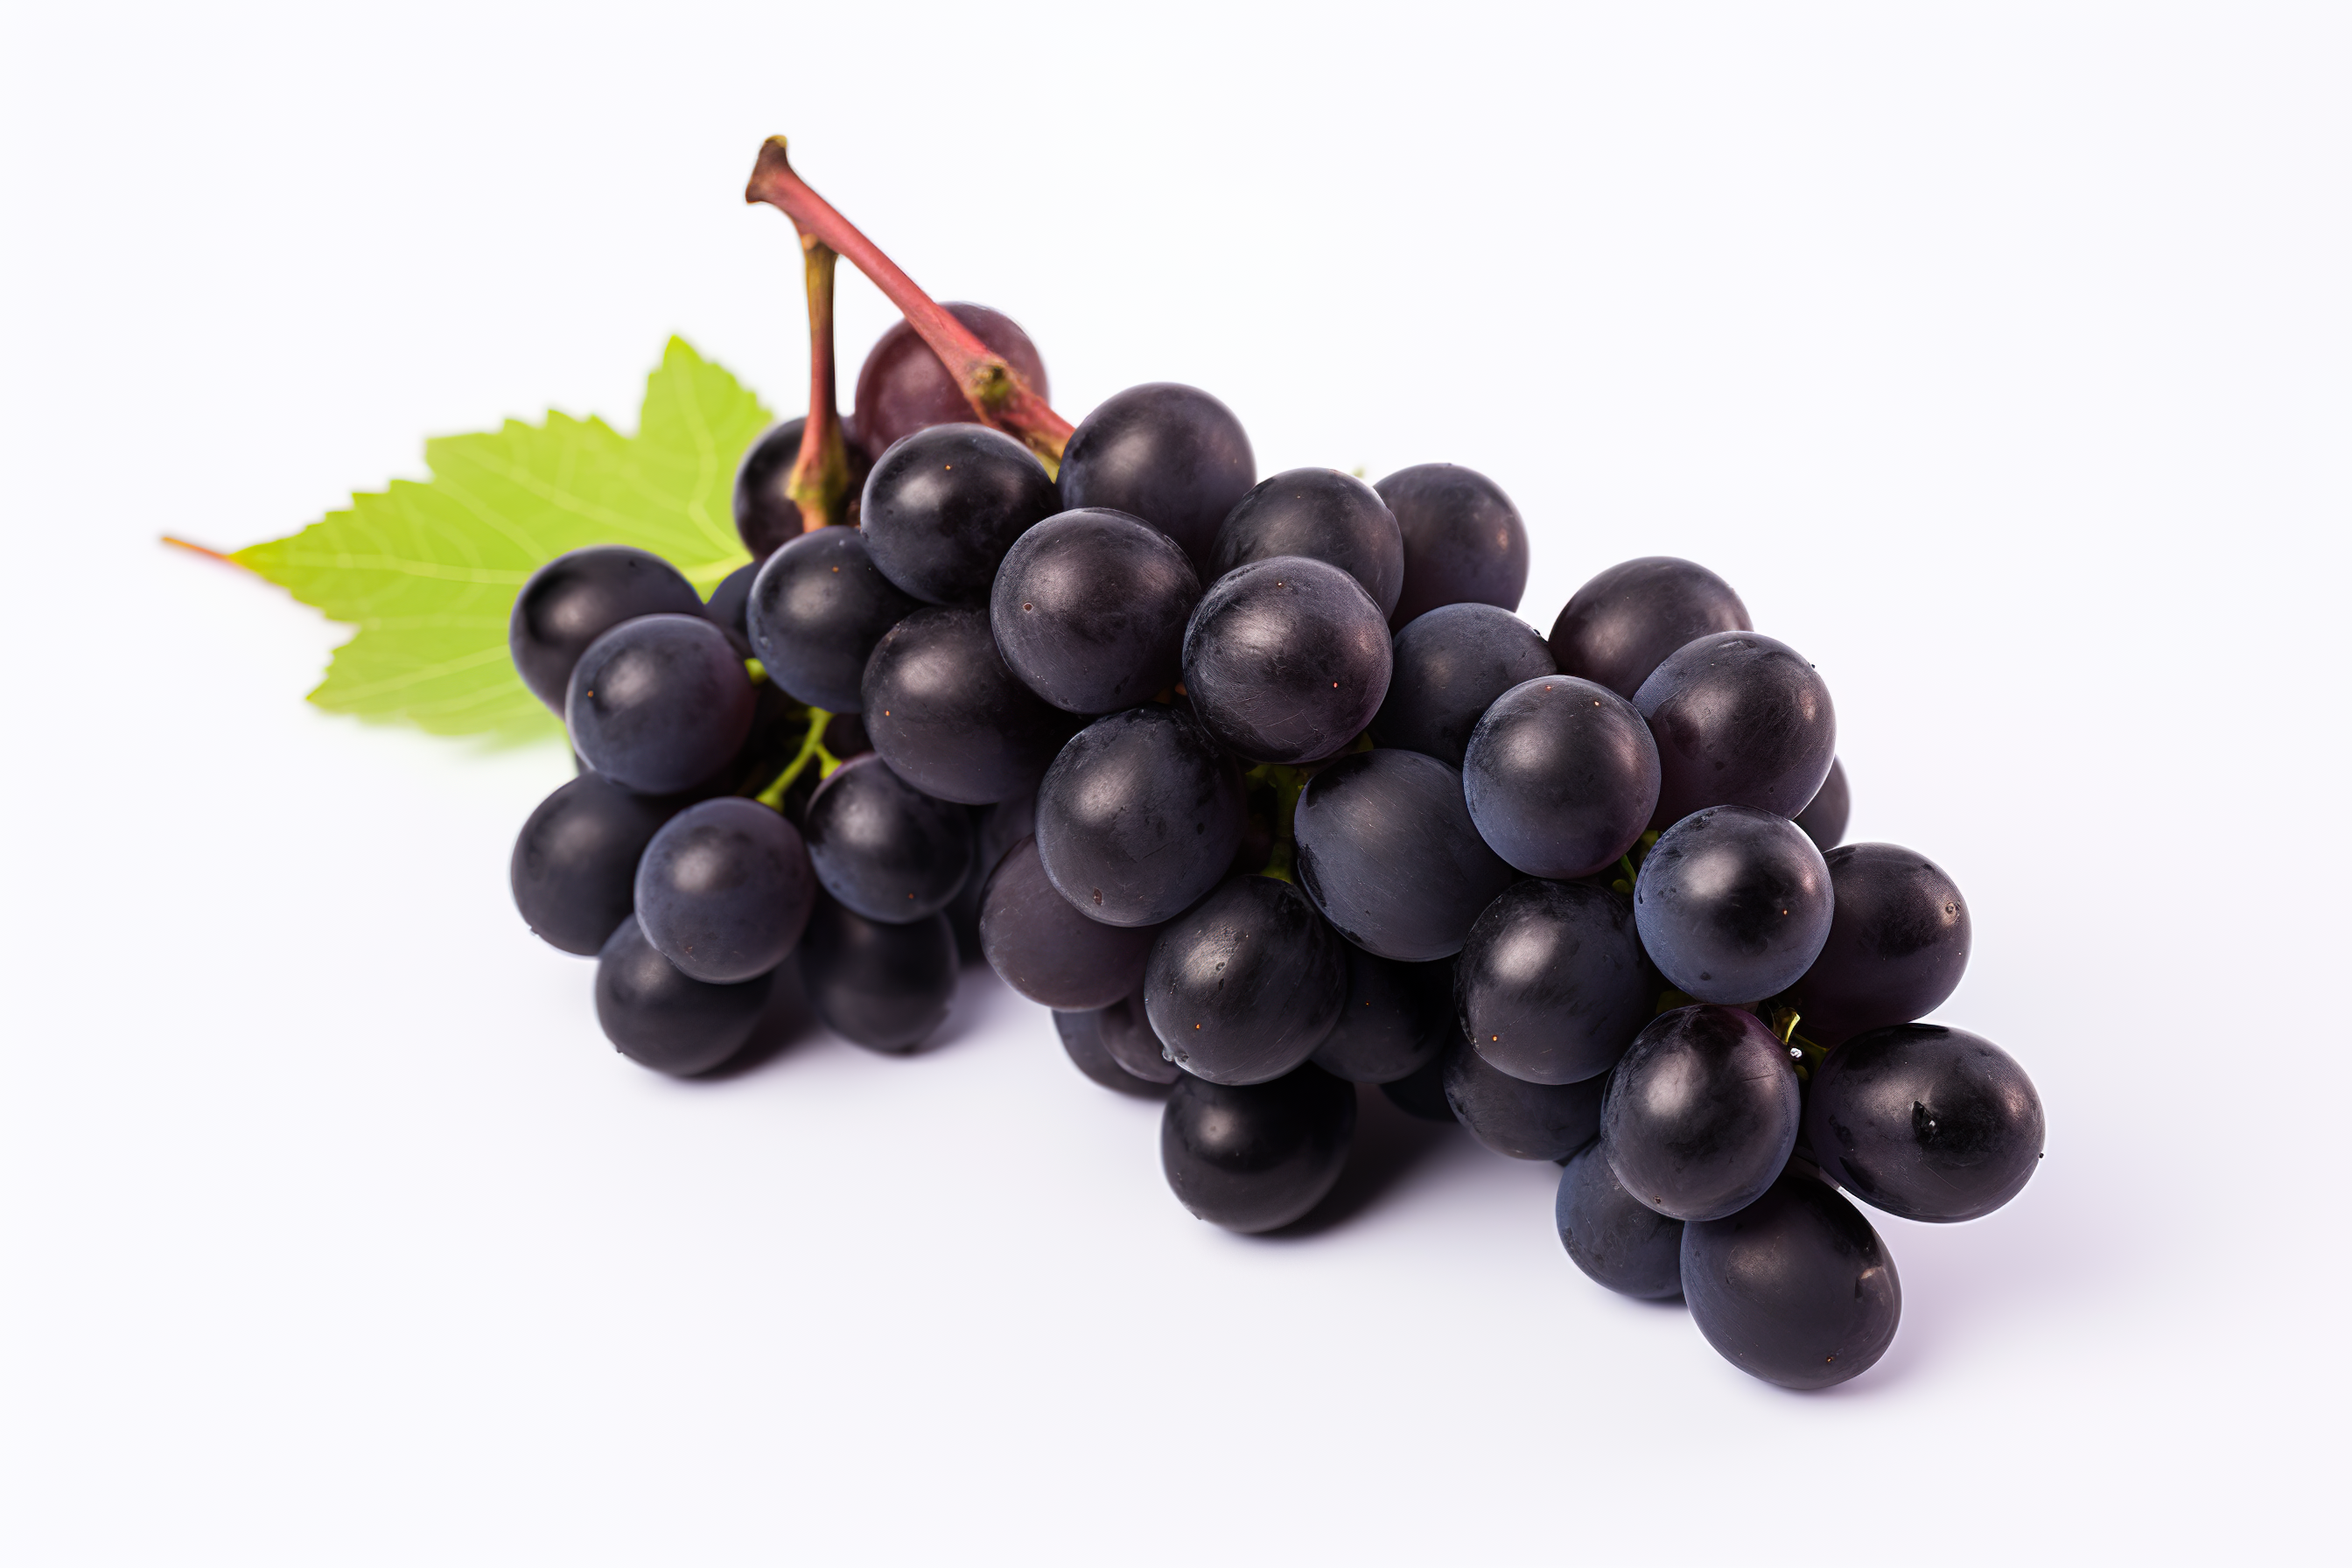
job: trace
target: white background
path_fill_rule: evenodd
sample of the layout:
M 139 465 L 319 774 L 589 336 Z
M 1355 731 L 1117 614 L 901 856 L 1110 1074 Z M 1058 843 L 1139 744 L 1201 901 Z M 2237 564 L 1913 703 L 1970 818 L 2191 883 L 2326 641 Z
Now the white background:
M 1558 8 L 966 5 L 74 7 L 14 4 L 6 19 L 5 912 L 0 1554 L 23 1564 L 2308 1561 L 2342 1551 L 2326 1504 L 2345 1476 L 2345 552 L 2352 406 L 2352 38 L 2341 8 L 2242 5 Z M 887 1060 L 818 1034 L 732 1080 L 683 1086 L 633 1069 L 598 1037 L 586 964 L 537 944 L 504 890 L 510 835 L 567 764 L 332 720 L 300 701 L 340 633 L 261 584 L 153 544 L 167 530 L 229 547 L 285 532 L 420 464 L 422 438 L 556 407 L 633 423 L 643 375 L 676 330 L 786 407 L 804 384 L 797 259 L 784 219 L 739 200 L 760 137 L 782 129 L 804 174 L 932 289 L 1010 310 L 1041 342 L 1064 414 L 1148 378 L 1209 386 L 1247 422 L 1262 468 L 1461 460 L 1499 479 L 1530 521 L 1538 627 L 1593 570 L 1640 552 L 1703 560 L 1831 682 L 1861 837 L 1927 850 L 1969 895 L 1975 962 L 1944 1015 L 2010 1047 L 2046 1099 L 2049 1158 L 2009 1210 L 1958 1228 L 1878 1219 L 1904 1280 L 1903 1329 L 1878 1369 L 1827 1395 L 1785 1394 L 1718 1360 L 1680 1310 L 1613 1300 L 1570 1266 L 1549 1229 L 1554 1173 L 1372 1114 L 1339 1224 L 1252 1241 L 1192 1221 L 1161 1184 L 1153 1106 L 1098 1091 L 1064 1061 L 1045 1015 L 975 971 L 935 1052 Z M 850 365 L 888 317 L 861 281 L 842 305 Z

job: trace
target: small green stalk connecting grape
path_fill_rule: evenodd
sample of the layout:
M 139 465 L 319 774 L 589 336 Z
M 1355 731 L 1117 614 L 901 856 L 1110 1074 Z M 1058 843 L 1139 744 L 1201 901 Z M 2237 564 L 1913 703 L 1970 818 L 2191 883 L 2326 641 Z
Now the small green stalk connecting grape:
M 813 707 L 807 710 L 808 728 L 793 758 L 770 784 L 752 798 L 760 803 L 782 813 L 786 794 L 813 761 L 817 764 L 819 780 L 828 778 L 841 764 L 841 760 L 834 756 L 823 744 L 823 737 L 833 715 L 829 711 Z

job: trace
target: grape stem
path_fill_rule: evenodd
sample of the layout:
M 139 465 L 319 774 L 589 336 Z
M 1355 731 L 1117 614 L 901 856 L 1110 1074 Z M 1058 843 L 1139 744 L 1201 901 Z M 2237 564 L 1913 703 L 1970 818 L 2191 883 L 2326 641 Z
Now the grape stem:
M 1073 426 L 1046 404 L 1012 366 L 925 292 L 873 243 L 803 181 L 788 163 L 786 138 L 773 135 L 762 145 L 745 195 L 748 203 L 766 203 L 787 214 L 807 243 L 812 239 L 845 258 L 879 288 L 942 363 L 982 422 L 1021 438 L 1052 470 L 1056 468 Z
M 799 451 L 786 484 L 786 493 L 800 510 L 804 532 L 847 521 L 850 498 L 850 471 L 843 429 L 838 412 L 834 325 L 834 300 L 836 252 L 805 231 L 801 235 L 809 321 L 811 380 L 808 413 Z
M 1269 785 L 1276 794 L 1275 838 L 1266 864 L 1257 874 L 1296 885 L 1296 851 L 1295 823 L 1298 799 L 1314 768 L 1263 763 L 1248 770 L 1246 779 Z
M 823 738 L 832 715 L 829 711 L 812 707 L 808 710 L 808 727 L 797 753 L 771 784 L 753 797 L 759 803 L 782 813 L 786 794 L 813 761 L 817 764 L 820 780 L 829 777 L 842 763 L 823 745 Z

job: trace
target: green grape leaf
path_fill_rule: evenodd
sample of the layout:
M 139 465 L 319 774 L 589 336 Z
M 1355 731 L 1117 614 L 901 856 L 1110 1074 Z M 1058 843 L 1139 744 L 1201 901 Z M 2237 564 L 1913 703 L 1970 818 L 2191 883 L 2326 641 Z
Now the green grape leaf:
M 499 431 L 429 439 L 425 447 L 430 482 L 396 481 L 290 536 L 236 551 L 233 559 L 334 619 L 358 626 L 309 700 L 331 710 L 370 721 L 410 722 L 434 733 L 523 740 L 560 733 L 558 721 L 521 685 L 508 657 L 508 621 L 520 587 L 541 564 L 570 550 L 598 544 L 636 545 L 669 560 L 704 594 L 749 558 L 733 526 L 731 487 L 740 455 L 772 417 L 733 375 L 674 337 L 649 379 L 636 434 L 625 437 L 600 419 L 577 420 L 551 411 L 541 425 L 509 420 Z

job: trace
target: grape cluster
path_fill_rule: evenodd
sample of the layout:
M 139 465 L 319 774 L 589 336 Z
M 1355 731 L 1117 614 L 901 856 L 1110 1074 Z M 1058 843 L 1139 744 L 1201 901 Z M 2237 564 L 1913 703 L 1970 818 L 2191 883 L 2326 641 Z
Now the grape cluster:
M 857 524 L 807 530 L 779 486 L 803 440 L 800 420 L 768 432 L 742 459 L 736 517 L 754 560 L 704 601 L 667 563 L 625 547 L 575 551 L 539 571 L 517 601 L 510 644 L 524 681 L 563 717 L 582 770 L 532 814 L 513 852 L 513 892 L 530 927 L 563 951 L 596 956 L 598 1017 L 622 1053 L 666 1073 L 705 1073 L 743 1049 L 788 962 L 825 1024 L 873 1049 L 912 1049 L 944 1018 L 960 961 L 978 952 L 1016 992 L 1050 1008 L 1069 1058 L 1098 1084 L 1166 1098 L 1160 1152 L 1170 1186 L 1196 1215 L 1248 1233 L 1298 1221 L 1329 1193 L 1348 1157 L 1361 1083 L 1510 1157 L 1559 1162 L 1559 1238 L 1592 1279 L 1634 1297 L 1684 1297 L 1706 1338 L 1741 1369 L 1787 1387 L 1823 1387 L 1868 1369 L 1892 1341 L 1901 1300 L 1894 1261 L 1853 1198 L 1916 1221 L 1970 1220 L 2014 1196 L 2041 1157 L 2042 1110 L 2017 1062 L 1973 1033 L 1916 1022 L 1951 994 L 1970 950 L 1967 902 L 1932 860 L 1888 844 L 1840 845 L 1849 808 L 1830 691 L 1798 650 L 1758 631 L 1732 587 L 1694 563 L 1655 556 L 1608 567 L 1575 593 L 1544 638 L 1515 615 L 1529 569 L 1526 527 L 1502 489 L 1467 468 L 1423 464 L 1373 483 L 1324 468 L 1259 476 L 1247 434 L 1215 397 L 1169 383 L 1122 391 L 1077 425 L 1054 473 L 1022 442 L 969 418 L 936 359 L 896 328 L 866 363 L 849 443 Z M 951 308 L 1043 389 L 1034 346 L 1001 315 Z

